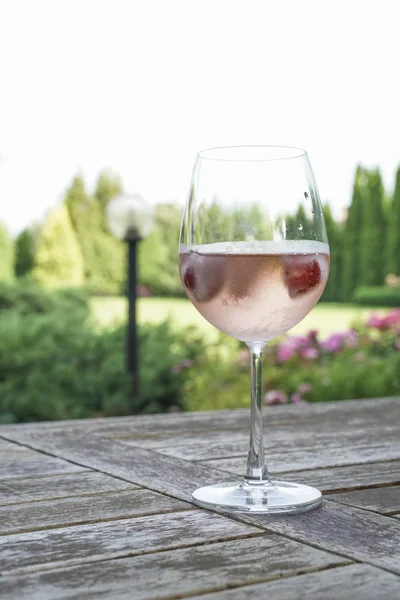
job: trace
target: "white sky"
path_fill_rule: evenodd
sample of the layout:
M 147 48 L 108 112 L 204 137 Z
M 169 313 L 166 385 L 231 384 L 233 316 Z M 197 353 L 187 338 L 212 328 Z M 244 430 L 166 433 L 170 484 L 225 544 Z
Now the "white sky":
M 237 144 L 288 144 L 307 148 L 323 200 L 329 199 L 337 216 L 348 202 L 355 165 L 360 161 L 368 165 L 380 164 L 388 188 L 392 188 L 394 171 L 400 160 L 400 45 L 398 15 L 399 5 L 396 0 L 239 0 L 0 0 L 0 153 L 8 157 L 0 173 L 0 216 L 15 232 L 34 219 L 40 218 L 48 207 L 57 202 L 72 177 L 80 168 L 91 186 L 100 168 L 110 166 L 120 173 L 129 192 L 138 192 L 151 202 L 185 200 L 196 151 L 211 146 Z

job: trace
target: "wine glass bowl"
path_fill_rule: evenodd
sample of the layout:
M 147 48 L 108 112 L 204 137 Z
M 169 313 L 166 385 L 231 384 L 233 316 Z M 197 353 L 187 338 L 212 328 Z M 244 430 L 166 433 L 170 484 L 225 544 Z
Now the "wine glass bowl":
M 262 350 L 267 342 L 285 333 L 305 317 L 321 296 L 329 275 L 329 249 L 321 204 L 311 167 L 306 152 L 302 149 L 273 146 L 249 146 L 210 149 L 199 153 L 195 163 L 189 197 L 183 214 L 179 253 L 179 267 L 182 284 L 190 300 L 203 317 L 221 331 L 247 344 L 251 354 L 251 433 L 246 475 L 237 482 L 203 487 L 193 493 L 193 499 L 199 505 L 227 512 L 295 512 L 311 508 L 321 501 L 321 492 L 307 486 L 273 481 L 269 478 L 264 456 L 262 424 L 262 387 L 261 372 Z

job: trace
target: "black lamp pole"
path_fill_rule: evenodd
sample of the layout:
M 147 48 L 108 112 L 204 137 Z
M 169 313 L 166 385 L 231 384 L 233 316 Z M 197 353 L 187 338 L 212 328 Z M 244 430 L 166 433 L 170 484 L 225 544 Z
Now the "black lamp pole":
M 128 245 L 128 285 L 127 289 L 128 301 L 128 308 L 127 345 L 126 351 L 127 363 L 127 372 L 132 376 L 132 394 L 135 399 L 139 394 L 139 361 L 136 316 L 137 282 L 137 247 L 141 238 L 136 228 L 130 227 L 127 232 L 125 239 Z

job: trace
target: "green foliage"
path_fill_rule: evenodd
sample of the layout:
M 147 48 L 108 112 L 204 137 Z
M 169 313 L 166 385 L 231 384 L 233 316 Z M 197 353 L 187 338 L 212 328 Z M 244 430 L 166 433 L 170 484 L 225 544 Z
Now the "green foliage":
M 379 286 L 371 287 L 359 287 L 354 293 L 354 301 L 358 304 L 367 306 L 400 307 L 400 287 Z
M 329 205 L 325 204 L 323 209 L 330 249 L 330 272 L 328 281 L 322 297 L 322 301 L 338 301 L 342 300 L 343 257 L 342 248 L 343 240 L 342 227 L 334 219 Z
M 92 327 L 88 317 L 87 296 L 77 290 L 45 291 L 37 288 L 3 284 L 0 288 L 0 422 L 10 422 L 120 415 L 187 409 L 196 410 L 249 406 L 249 354 L 245 346 L 221 334 L 206 343 L 194 327 L 175 332 L 168 322 L 140 327 L 140 398 L 130 396 L 131 382 L 125 371 L 125 328 L 107 329 Z M 400 393 L 400 342 L 397 328 L 400 321 L 400 312 L 372 319 L 368 325 L 343 335 L 335 334 L 325 342 L 320 342 L 314 332 L 303 338 L 286 338 L 265 348 L 264 391 L 278 390 L 290 399 L 301 390 L 303 400 L 316 401 L 391 395 Z
M 400 339 L 397 327 L 400 323 L 400 313 L 395 311 L 390 316 L 371 319 L 369 323 L 344 334 L 334 334 L 322 343 L 315 332 L 311 332 L 304 338 L 286 338 L 265 348 L 263 388 L 264 398 L 267 404 L 272 393 L 280 403 L 305 401 L 314 402 L 388 396 L 400 394 Z M 221 348 L 212 348 L 198 360 L 198 368 L 185 383 L 187 406 L 190 410 L 207 410 L 248 406 L 250 402 L 249 395 L 249 358 L 247 350 L 240 350 L 237 344 L 224 340 L 225 351 Z
M 4 224 L 0 222 L 0 254 L 1 258 L 0 263 L 0 281 L 12 281 L 14 278 L 14 245 Z
M 378 286 L 383 284 L 385 275 L 385 253 L 386 225 L 383 206 L 384 192 L 380 172 L 376 169 L 367 173 L 368 182 L 364 202 L 363 218 L 360 239 L 360 247 L 361 261 L 359 266 L 361 272 L 359 281 L 361 285 L 368 286 Z
M 183 289 L 180 281 L 178 269 L 178 260 L 179 234 L 182 212 L 180 207 L 165 204 L 157 206 L 156 223 L 153 232 L 139 244 L 139 265 L 138 274 L 140 283 L 148 287 L 153 295 L 162 296 L 176 296 L 183 295 Z
M 92 197 L 87 194 L 83 178 L 78 176 L 73 181 L 65 196 L 65 204 L 68 210 L 83 258 L 85 283 L 94 291 L 101 292 L 117 293 L 122 289 L 125 278 L 125 251 L 123 243 L 116 239 L 109 233 L 104 230 L 104 217 L 101 206 L 97 197 Z M 104 203 L 109 190 L 105 185 L 103 177 L 98 183 L 98 191 Z
M 84 296 L 73 291 L 45 292 L 32 287 L 28 290 L 20 286 L 3 286 L 0 290 L 0 422 L 10 422 L 120 415 L 143 412 L 155 412 L 183 408 L 183 383 L 194 359 L 205 351 L 204 344 L 195 329 L 175 333 L 167 322 L 140 328 L 141 393 L 139 398 L 132 398 L 130 377 L 125 373 L 125 328 L 100 330 L 92 328 L 87 318 L 87 304 Z
M 295 214 L 293 215 L 287 215 L 285 219 L 286 223 L 286 235 L 287 239 L 302 240 L 300 239 L 312 240 L 316 239 L 316 224 L 313 218 L 307 214 L 304 204 L 300 203 Z
M 362 253 L 360 235 L 364 222 L 364 213 L 365 190 L 367 179 L 363 168 L 359 165 L 356 170 L 352 198 L 344 228 L 344 255 L 345 259 L 343 265 L 343 296 L 346 301 L 351 299 L 354 291 L 359 284 L 360 276 L 361 255 Z
M 83 261 L 79 246 L 67 211 L 65 206 L 60 206 L 50 212 L 46 221 L 40 233 L 38 241 L 33 272 L 33 277 L 36 282 L 46 288 L 68 287 L 79 286 L 83 285 Z
M 79 314 L 80 320 L 85 320 L 89 315 L 88 295 L 83 288 L 64 288 L 54 291 L 46 290 L 36 285 L 24 282 L 14 284 L 4 283 L 0 283 L 0 314 L 10 310 L 16 312 L 21 315 L 27 315 L 54 314 L 55 312 L 67 314 L 72 311 Z
M 388 222 L 388 263 L 387 274 L 394 274 L 398 276 L 400 275 L 400 167 L 399 167 L 396 174 L 396 179 L 393 199 L 389 209 Z
M 37 235 L 30 227 L 22 231 L 17 237 L 15 241 L 15 270 L 17 277 L 23 277 L 29 275 L 33 270 L 35 263 L 35 253 L 36 239 Z
M 99 175 L 96 183 L 95 194 L 94 194 L 99 204 L 102 215 L 104 216 L 108 203 L 114 198 L 122 194 L 123 192 L 123 188 L 121 179 L 119 175 L 108 170 L 103 170 Z M 104 220 L 105 230 L 109 231 L 106 223 Z

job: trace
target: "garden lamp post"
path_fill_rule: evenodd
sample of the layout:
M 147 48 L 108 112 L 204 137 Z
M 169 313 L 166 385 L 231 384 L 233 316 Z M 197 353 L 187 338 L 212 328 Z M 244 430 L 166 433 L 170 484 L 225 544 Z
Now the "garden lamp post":
M 107 206 L 107 220 L 110 231 L 117 237 L 125 241 L 128 249 L 127 256 L 128 273 L 127 282 L 128 310 L 128 318 L 126 342 L 126 364 L 127 372 L 132 376 L 132 395 L 137 398 L 139 394 L 139 360 L 136 315 L 137 283 L 137 253 L 138 243 L 151 232 L 154 222 L 154 209 L 138 194 L 115 197 Z

